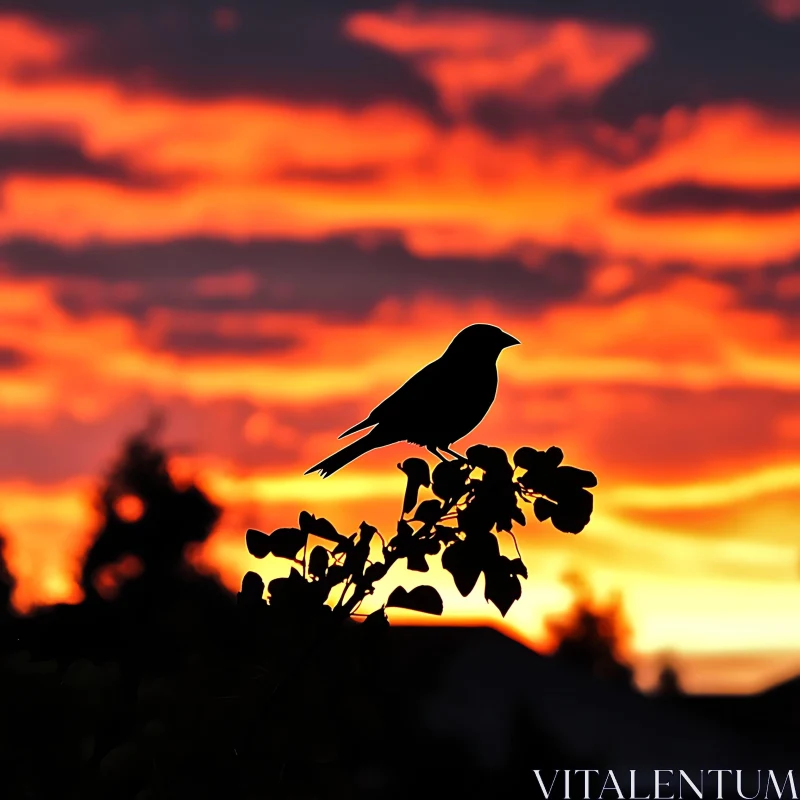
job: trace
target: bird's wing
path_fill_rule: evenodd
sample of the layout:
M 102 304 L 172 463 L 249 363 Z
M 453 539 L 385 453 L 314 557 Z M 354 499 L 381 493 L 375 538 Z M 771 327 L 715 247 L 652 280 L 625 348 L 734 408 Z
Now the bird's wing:
M 410 378 L 392 394 L 373 409 L 367 418 L 341 435 L 339 438 L 380 423 L 402 422 L 419 414 L 437 393 L 445 387 L 447 380 L 447 369 L 440 359 L 425 366 Z

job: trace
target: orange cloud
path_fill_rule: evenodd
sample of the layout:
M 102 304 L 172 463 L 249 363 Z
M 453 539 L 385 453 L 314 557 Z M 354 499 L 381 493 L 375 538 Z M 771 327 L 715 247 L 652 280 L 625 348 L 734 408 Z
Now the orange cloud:
M 22 352 L 25 358 L 4 368 L 0 385 L 0 425 L 42 431 L 64 419 L 89 426 L 106 420 L 132 397 L 193 407 L 203 421 L 199 455 L 183 464 L 228 511 L 220 531 L 194 559 L 235 587 L 245 569 L 254 568 L 241 542 L 244 528 L 286 525 L 304 505 L 350 530 L 365 517 L 390 530 L 403 480 L 392 464 L 417 450 L 409 446 L 376 452 L 328 482 L 299 475 L 335 444 L 334 417 L 326 424 L 326 407 L 340 403 L 368 409 L 443 348 L 457 329 L 477 319 L 497 322 L 525 342 L 502 358 L 498 404 L 470 442 L 485 440 L 505 446 L 561 444 L 572 461 L 599 474 L 596 518 L 582 537 L 567 537 L 531 523 L 521 543 L 532 572 L 522 601 L 504 624 L 516 636 L 540 642 L 542 615 L 568 602 L 558 576 L 570 566 L 584 570 L 601 591 L 623 587 L 640 654 L 675 646 L 714 652 L 745 647 L 769 653 L 800 632 L 793 610 L 800 596 L 791 531 L 798 512 L 798 358 L 798 326 L 764 308 L 741 308 L 734 290 L 709 278 L 658 276 L 659 262 L 675 258 L 711 268 L 736 264 L 750 269 L 800 253 L 800 211 L 636 215 L 619 208 L 619 198 L 678 182 L 768 190 L 800 184 L 800 124 L 769 111 L 739 104 L 672 111 L 623 131 L 589 126 L 584 133 L 622 152 L 647 128 L 658 143 L 637 161 L 612 162 L 572 137 L 527 131 L 501 142 L 461 117 L 445 128 L 409 107 L 382 103 L 360 110 L 268 100 L 197 100 L 152 93 L 133 96 L 103 79 L 18 81 L 16 69 L 26 63 L 53 64 L 70 44 L 63 36 L 8 17 L 0 19 L 0 134 L 41 129 L 70 133 L 92 158 L 116 157 L 151 174 L 180 176 L 180 182 L 134 192 L 96 180 L 8 175 L 1 186 L 0 233 L 79 243 L 94 238 L 128 241 L 187 235 L 319 237 L 338 232 L 398 230 L 417 254 L 518 252 L 524 257 L 540 247 L 564 247 L 592 253 L 601 262 L 583 296 L 543 309 L 507 309 L 487 301 L 460 304 L 437 296 L 385 302 L 359 321 L 288 312 L 217 313 L 152 309 L 141 322 L 109 312 L 70 316 L 56 299 L 61 281 L 0 276 L 0 347 Z M 435 83 L 448 107 L 457 114 L 483 96 L 533 103 L 589 99 L 648 51 L 646 33 L 557 20 L 516 25 L 498 15 L 412 11 L 354 15 L 346 25 L 350 35 L 407 57 Z M 89 476 L 57 484 L 0 480 L 0 525 L 8 535 L 20 606 L 78 598 L 73 570 L 94 523 Z M 167 353 L 159 345 L 174 329 L 227 338 L 249 334 L 296 339 L 296 347 L 255 354 Z M 288 462 L 253 468 L 201 449 L 233 404 L 244 407 L 240 446 L 295 448 Z M 185 288 L 196 297 L 247 297 L 254 274 L 237 263 L 228 275 L 199 278 Z M 460 599 L 446 574 L 429 576 L 443 587 L 449 620 L 497 620 L 480 595 Z M 310 431 L 280 415 L 283 408 L 323 416 Z M 797 296 L 796 281 L 787 276 L 778 288 L 784 300 Z M 139 288 L 131 281 L 113 290 L 134 298 Z M 83 281 L 80 292 L 99 291 L 95 282 Z M 399 574 L 409 589 L 419 577 Z
M 797 121 L 790 116 L 773 115 L 748 105 L 704 106 L 694 112 L 676 107 L 661 120 L 662 137 L 656 150 L 646 159 L 627 170 L 619 185 L 622 189 L 689 180 L 705 183 L 754 187 L 794 186 L 800 181 L 800 156 L 797 149 L 798 131 Z
M 339 232 L 397 229 L 416 253 L 502 253 L 527 246 L 565 247 L 606 254 L 611 259 L 634 257 L 652 263 L 678 258 L 711 265 L 753 265 L 791 257 L 800 250 L 800 208 L 765 214 L 741 212 L 635 215 L 618 207 L 621 198 L 665 184 L 689 180 L 742 188 L 779 188 L 800 181 L 800 128 L 796 121 L 748 106 L 707 106 L 695 112 L 676 110 L 640 125 L 661 135 L 661 145 L 632 164 L 610 163 L 569 135 L 528 131 L 502 142 L 464 119 L 444 129 L 414 109 L 384 102 L 359 110 L 264 100 L 196 100 L 153 94 L 127 95 L 122 88 L 101 79 L 17 82 L 10 67 L 0 74 L 1 132 L 44 129 L 77 135 L 88 157 L 122 159 L 129 169 L 178 179 L 158 189 L 128 189 L 97 180 L 9 175 L 4 182 L 0 235 L 31 235 L 75 243 L 91 239 L 136 240 L 199 234 L 244 237 L 267 235 L 313 238 Z M 445 26 L 438 17 L 355 17 L 351 25 L 384 31 L 386 41 L 407 41 L 413 52 L 440 36 L 448 65 L 466 60 L 464 86 L 451 90 L 464 99 L 477 90 L 470 75 L 470 47 L 484 47 L 474 16 L 455 15 Z M 637 133 L 586 123 L 585 137 L 622 150 L 636 148 Z M 584 64 L 593 50 L 564 49 L 569 86 L 588 87 Z M 545 42 L 559 30 L 575 31 L 574 23 L 547 22 Z M 578 35 L 578 41 L 606 41 L 593 27 Z M 325 179 L 332 172 L 363 175 L 358 181 Z M 501 93 L 519 90 L 516 76 L 494 89 Z M 501 35 L 508 23 L 498 19 L 485 36 Z M 0 42 L 12 40 L 8 21 L 0 29 Z M 618 34 L 641 44 L 641 34 Z M 619 70 L 627 61 L 608 56 Z
M 521 338 L 525 346 L 502 357 L 500 394 L 491 416 L 468 441 L 490 441 L 504 446 L 561 444 L 572 462 L 593 468 L 601 478 L 595 522 L 580 540 L 541 530 L 520 540 L 536 570 L 530 603 L 507 623 L 521 636 L 538 637 L 535 620 L 559 603 L 558 574 L 573 562 L 611 587 L 624 585 L 636 598 L 636 646 L 648 651 L 675 644 L 676 619 L 688 610 L 682 606 L 663 607 L 661 592 L 671 593 L 690 569 L 698 591 L 710 574 L 721 582 L 720 592 L 739 593 L 766 580 L 769 569 L 793 570 L 794 544 L 778 536 L 797 512 L 796 503 L 781 498 L 798 487 L 798 452 L 790 437 L 754 445 L 736 457 L 719 452 L 714 460 L 696 463 L 670 448 L 669 436 L 657 440 L 620 425 L 639 419 L 657 427 L 673 413 L 676 425 L 698 430 L 728 416 L 719 402 L 656 403 L 653 391 L 706 392 L 740 387 L 797 390 L 798 339 L 768 312 L 737 308 L 733 291 L 707 281 L 683 278 L 612 304 L 595 304 L 592 294 L 533 316 L 480 303 L 461 306 L 423 300 L 403 306 L 387 303 L 362 322 L 324 321 L 300 314 L 215 315 L 205 318 L 213 331 L 234 323 L 276 334 L 302 331 L 299 350 L 262 356 L 218 357 L 168 355 L 150 347 L 136 324 L 109 314 L 69 317 L 57 306 L 46 281 L 6 282 L 1 293 L 0 342 L 23 346 L 35 366 L 21 366 L 0 384 L 0 420 L 42 425 L 64 413 L 88 420 L 101 419 L 126 398 L 141 393 L 165 401 L 178 396 L 201 405 L 209 401 L 246 400 L 261 408 L 242 429 L 243 440 L 287 441 L 297 448 L 295 463 L 254 471 L 206 455 L 195 458 L 202 486 L 229 510 L 224 527 L 199 557 L 204 565 L 221 569 L 226 582 L 233 587 L 249 564 L 240 540 L 246 526 L 278 527 L 304 507 L 329 516 L 346 529 L 366 517 L 390 530 L 403 480 L 392 464 L 417 450 L 409 446 L 376 452 L 332 480 L 319 482 L 300 473 L 334 445 L 339 428 L 306 435 L 277 421 L 269 409 L 284 402 L 300 408 L 341 399 L 368 409 L 446 344 L 454 330 L 476 319 L 494 320 Z M 12 540 L 11 562 L 20 579 L 20 605 L 76 596 L 71 565 L 86 542 L 92 518 L 84 483 L 61 487 L 33 487 L 12 483 L 0 488 L 0 521 Z M 739 520 L 740 545 L 731 541 L 732 522 L 720 518 L 702 542 L 666 513 L 679 507 L 688 510 L 728 509 Z M 464 602 L 452 592 L 445 598 L 456 619 L 491 619 L 479 595 Z M 713 610 L 691 640 L 699 647 L 722 611 Z M 773 646 L 773 638 L 759 633 L 752 646 Z M 50 577 L 41 582 L 36 571 L 41 557 Z M 715 640 L 717 648 L 734 643 L 734 634 Z M 759 515 L 746 516 L 757 502 Z
M 162 398 L 181 396 L 200 401 L 245 398 L 255 403 L 309 403 L 357 398 L 377 400 L 418 368 L 422 352 L 433 359 L 458 329 L 476 319 L 494 320 L 531 345 L 503 357 L 506 380 L 519 387 L 632 385 L 696 390 L 729 387 L 763 387 L 796 390 L 800 380 L 796 368 L 800 345 L 788 321 L 782 321 L 767 310 L 738 309 L 733 290 L 707 280 L 682 278 L 610 305 L 581 299 L 554 307 L 534 317 L 485 302 L 458 305 L 424 299 L 402 306 L 384 302 L 367 321 L 320 321 L 311 314 L 244 312 L 208 315 L 154 312 L 142 328 L 132 320 L 108 313 L 73 318 L 57 305 L 47 281 L 2 281 L 0 346 L 22 347 L 30 362 L 8 372 L 0 387 L 0 408 L 7 414 L 47 415 L 64 408 L 84 419 L 106 413 L 122 396 L 143 391 Z M 161 331 L 176 326 L 224 337 L 241 332 L 297 339 L 297 348 L 263 355 L 193 354 L 189 357 L 157 350 Z M 97 358 L 96 343 L 103 342 L 103 359 Z M 373 335 L 363 336 L 365 323 Z
M 445 108 L 455 113 L 464 113 L 476 101 L 488 97 L 501 98 L 532 106 L 543 106 L 566 100 L 588 101 L 648 53 L 652 46 L 649 35 L 638 28 L 585 23 L 568 19 L 545 21 L 490 13 L 449 10 L 425 11 L 411 7 L 402 7 L 387 13 L 359 12 L 346 19 L 345 31 L 353 38 L 410 58 L 421 73 L 436 86 Z
M 0 15 L 0 41 L 4 44 L 0 53 L 0 75 L 7 75 L 23 67 L 34 65 L 45 65 L 54 63 L 66 52 L 68 40 L 22 16 L 10 15 Z

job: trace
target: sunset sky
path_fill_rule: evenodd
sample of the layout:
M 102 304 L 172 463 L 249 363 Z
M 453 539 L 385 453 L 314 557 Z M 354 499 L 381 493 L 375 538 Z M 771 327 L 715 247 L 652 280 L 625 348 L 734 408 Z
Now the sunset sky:
M 484 423 L 460 445 L 562 447 L 569 462 L 599 477 L 593 522 L 577 537 L 531 521 L 519 538 L 531 575 L 502 629 L 544 648 L 544 617 L 570 604 L 562 574 L 578 569 L 601 595 L 620 590 L 632 631 L 631 651 L 642 671 L 671 652 L 689 690 L 750 691 L 800 671 L 800 12 L 800 0 L 557 0 L 403 4 L 333 0 L 215 3 L 204 0 L 0 0 L 0 521 L 20 608 L 78 599 L 77 566 L 95 524 L 92 493 L 126 437 L 161 409 L 177 475 L 192 477 L 226 510 L 220 527 L 194 561 L 235 589 L 248 568 L 276 575 L 282 564 L 253 562 L 244 548 L 244 529 L 292 525 L 303 507 L 352 532 L 363 518 L 391 532 L 405 484 L 396 462 L 422 452 L 408 444 L 376 451 L 326 481 L 302 472 L 337 447 L 336 437 L 445 347 L 458 329 L 478 320 L 500 325 L 524 343 L 501 355 L 498 399 Z M 503 622 L 478 589 L 461 599 L 448 575 L 397 572 L 393 585 L 433 582 L 443 590 L 446 621 Z

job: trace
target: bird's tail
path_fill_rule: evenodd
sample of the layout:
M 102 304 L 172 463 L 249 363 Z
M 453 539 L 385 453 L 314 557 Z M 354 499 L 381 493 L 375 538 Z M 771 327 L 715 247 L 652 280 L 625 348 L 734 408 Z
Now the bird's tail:
M 376 430 L 372 430 L 366 435 L 331 455 L 307 470 L 305 474 L 320 472 L 323 478 L 327 477 L 351 462 L 374 448 L 381 447 L 389 443 Z

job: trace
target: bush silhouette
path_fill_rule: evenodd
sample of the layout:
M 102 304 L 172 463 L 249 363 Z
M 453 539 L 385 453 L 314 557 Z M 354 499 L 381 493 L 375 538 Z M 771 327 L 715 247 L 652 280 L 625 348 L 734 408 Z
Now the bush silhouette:
M 186 546 L 207 539 L 221 512 L 197 487 L 179 487 L 170 475 L 168 459 L 152 428 L 131 438 L 97 494 L 101 520 L 81 573 L 84 601 L 42 609 L 27 618 L 3 614 L 0 700 L 6 712 L 0 720 L 0 789 L 7 798 L 103 798 L 126 800 L 154 798 L 393 797 L 427 780 L 416 768 L 457 772 L 462 785 L 469 788 L 478 778 L 459 743 L 435 739 L 417 724 L 411 710 L 433 687 L 431 674 L 407 674 L 393 646 L 383 608 L 356 624 L 352 618 L 398 560 L 423 573 L 438 556 L 464 595 L 485 575 L 487 597 L 503 614 L 519 596 L 525 565 L 499 554 L 499 540 L 525 522 L 524 507 L 563 530 L 579 531 L 589 519 L 593 475 L 562 466 L 560 451 L 518 450 L 512 465 L 502 450 L 480 446 L 469 449 L 466 460 L 438 464 L 432 473 L 420 458 L 402 462 L 407 484 L 397 531 L 387 540 L 365 522 L 353 535 L 341 535 L 327 520 L 302 512 L 297 526 L 266 535 L 253 530 L 245 537 L 254 556 L 287 559 L 293 567 L 267 587 L 256 573 L 247 573 L 237 600 L 213 579 L 196 573 L 183 557 Z M 388 604 L 440 614 L 442 600 L 432 587 L 392 591 Z M 134 558 L 137 570 L 116 568 Z M 123 501 L 130 500 L 137 513 L 126 513 Z
M 468 448 L 466 457 L 438 463 L 431 474 L 427 461 L 412 457 L 397 465 L 408 478 L 400 517 L 395 534 L 387 541 L 374 527 L 362 521 L 359 530 L 348 537 L 338 532 L 328 520 L 302 511 L 297 527 L 276 529 L 270 535 L 250 528 L 245 535 L 249 553 L 259 559 L 272 555 L 296 563 L 287 577 L 276 578 L 269 583 L 269 605 L 274 611 L 318 616 L 340 621 L 353 615 L 397 561 L 405 560 L 409 570 L 425 573 L 429 570 L 428 559 L 441 554 L 441 564 L 451 575 L 461 596 L 470 595 L 482 573 L 485 578 L 485 596 L 504 616 L 522 592 L 520 579 L 527 579 L 527 571 L 517 547 L 517 558 L 510 559 L 500 553 L 500 536 L 507 532 L 515 542 L 512 526 L 527 524 L 523 506 L 529 504 L 540 523 L 549 519 L 558 530 L 578 534 L 589 522 L 594 500 L 588 489 L 598 484 L 593 473 L 562 464 L 563 452 L 555 446 L 543 452 L 527 446 L 516 450 L 512 464 L 504 450 L 480 444 Z M 435 587 L 424 585 L 408 591 L 398 586 L 389 596 L 386 605 L 368 616 L 365 625 L 386 625 L 385 607 L 399 607 L 440 616 L 444 602 Z M 262 604 L 264 585 L 257 573 L 246 574 L 239 597 L 240 604 Z M 372 560 L 374 538 L 381 539 L 380 560 Z M 433 493 L 434 498 L 419 500 L 422 487 Z M 325 543 L 308 546 L 312 538 Z M 327 603 L 337 591 L 338 600 Z

